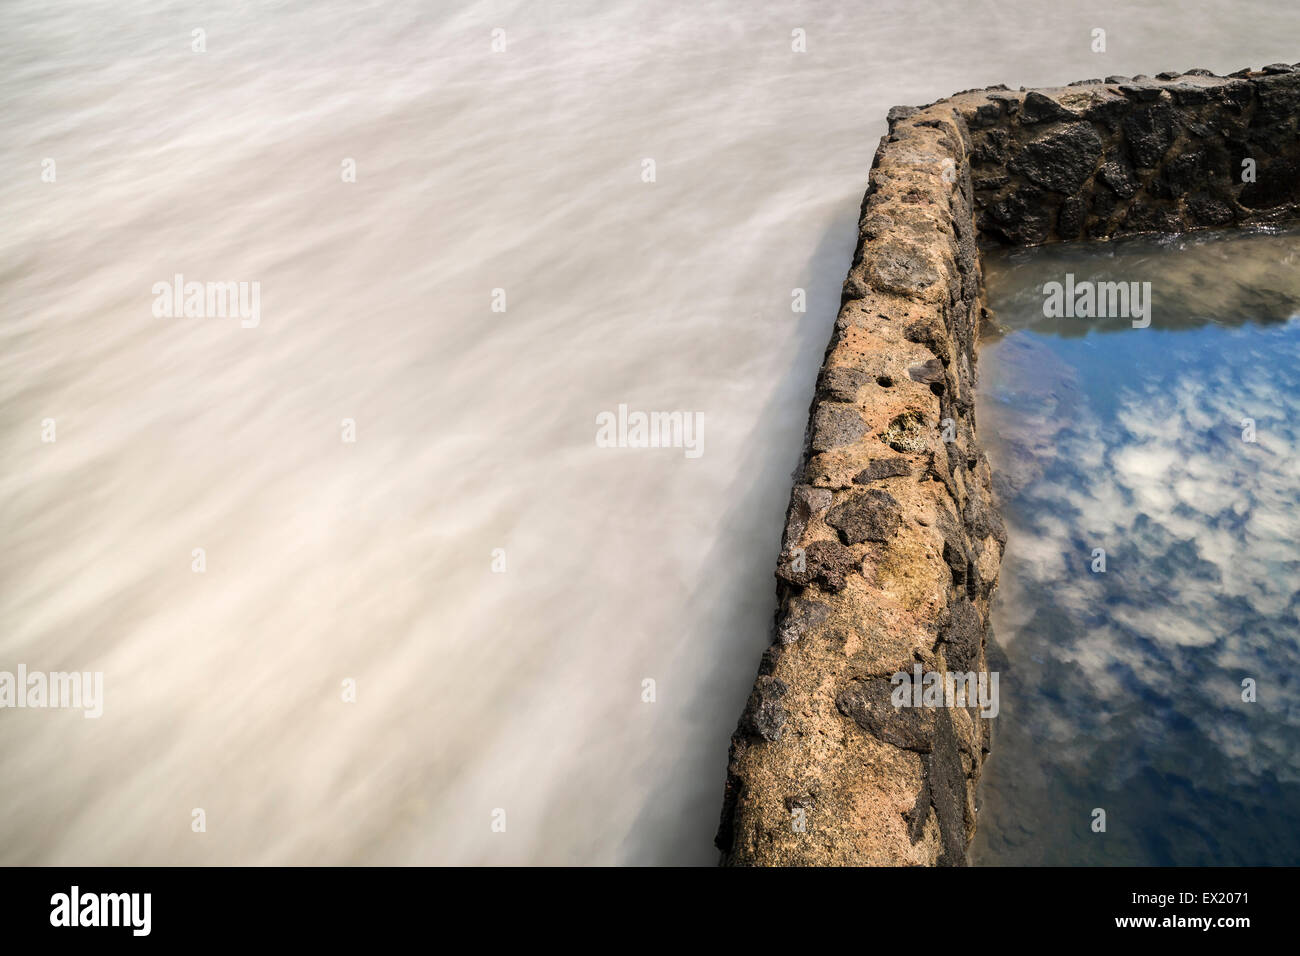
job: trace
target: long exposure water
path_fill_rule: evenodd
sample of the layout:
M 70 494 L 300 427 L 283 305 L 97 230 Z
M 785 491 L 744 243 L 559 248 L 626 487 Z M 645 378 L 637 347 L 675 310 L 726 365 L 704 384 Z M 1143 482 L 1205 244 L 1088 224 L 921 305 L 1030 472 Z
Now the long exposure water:
M 0 863 L 711 863 L 729 736 L 768 638 L 780 527 L 816 372 L 834 319 L 868 171 L 890 105 L 929 102 L 963 88 L 1203 67 L 1222 72 L 1294 58 L 1295 10 L 1271 0 L 1069 5 L 1011 0 L 836 4 L 687 2 L 369 3 L 6 2 L 0 5 L 0 208 L 0 431 L 5 463 L 0 494 L 0 670 L 103 672 L 103 716 L 46 710 L 0 710 Z M 702 451 L 597 447 L 596 416 L 618 409 L 702 413 Z M 155 286 L 187 281 L 259 283 L 258 319 L 156 316 Z M 1107 52 L 1091 51 L 1097 27 L 1107 30 Z
M 992 621 L 998 641 L 989 665 L 1000 672 L 1001 699 L 972 860 L 992 864 L 1260 865 L 1300 863 L 1300 704 L 1300 230 L 1283 232 L 1056 246 L 985 258 L 990 305 L 1005 332 L 983 342 L 978 414 L 1008 529 L 1008 545 Z M 1150 326 L 1136 328 L 1132 319 L 1045 318 L 1043 285 L 1073 278 L 1073 282 L 1151 282 Z

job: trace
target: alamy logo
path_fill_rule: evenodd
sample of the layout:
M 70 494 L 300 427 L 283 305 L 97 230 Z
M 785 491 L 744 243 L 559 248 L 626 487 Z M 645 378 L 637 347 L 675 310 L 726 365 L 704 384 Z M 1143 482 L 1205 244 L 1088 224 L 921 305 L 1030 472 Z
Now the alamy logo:
M 1147 328 L 1151 320 L 1151 282 L 1097 282 L 1086 280 L 1076 283 L 1073 273 L 1067 273 L 1064 284 L 1056 281 L 1045 283 L 1042 290 L 1045 296 L 1043 315 L 1050 318 L 1130 318 L 1134 328 Z
M 78 886 L 73 885 L 69 893 L 57 893 L 51 897 L 50 924 L 55 927 L 130 927 L 134 936 L 148 936 L 151 931 L 151 893 L 81 893 Z
M 186 282 L 182 274 L 175 274 L 171 283 L 165 280 L 154 283 L 151 290 L 155 297 L 152 310 L 156 318 L 216 318 L 239 317 L 243 328 L 256 328 L 260 322 L 260 281 L 194 282 Z
M 894 687 L 890 701 L 896 709 L 904 707 L 967 707 L 978 704 L 981 715 L 987 718 L 996 717 L 1000 708 L 998 696 L 999 672 L 924 672 L 920 664 L 916 664 L 911 674 L 900 670 L 891 677 L 891 683 Z
M 603 411 L 596 416 L 597 433 L 595 438 L 597 447 L 642 448 L 682 448 L 686 458 L 699 458 L 702 454 L 703 412 L 629 412 L 627 404 L 619 404 L 617 412 Z
M 0 708 L 18 708 L 83 709 L 85 719 L 97 719 L 103 715 L 103 672 L 28 672 L 25 664 L 19 664 L 16 674 L 0 670 Z

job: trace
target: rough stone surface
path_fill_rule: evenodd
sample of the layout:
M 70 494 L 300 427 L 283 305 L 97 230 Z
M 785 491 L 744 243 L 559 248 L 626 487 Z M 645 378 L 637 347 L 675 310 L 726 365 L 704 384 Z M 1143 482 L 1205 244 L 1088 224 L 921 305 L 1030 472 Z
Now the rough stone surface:
M 853 478 L 854 483 L 866 484 L 888 478 L 909 476 L 911 472 L 911 466 L 906 458 L 895 457 L 874 460 Z
M 812 447 L 815 452 L 828 451 L 834 448 L 852 444 L 860 439 L 866 432 L 866 426 L 854 405 L 826 403 L 820 406 L 814 414 L 813 421 Z
M 1103 151 L 1100 138 L 1090 123 L 1080 122 L 1047 129 L 1040 135 L 1024 144 L 1023 150 L 1012 162 L 1010 168 L 1021 173 L 1036 185 L 1068 195 L 1074 194 L 1092 174 Z
M 940 674 L 986 671 L 988 610 L 1007 536 L 993 496 L 993 475 L 978 443 L 974 413 L 978 333 L 985 308 L 977 241 L 1021 244 L 1300 219 L 1300 71 L 1283 63 L 1220 78 L 1205 70 L 1091 80 L 1052 90 L 971 90 L 924 107 L 895 107 L 873 164 L 859 223 L 859 241 L 813 401 L 807 446 L 790 500 L 778 568 L 774 635 L 731 743 L 717 844 L 727 865 L 961 865 L 975 830 L 975 791 L 990 736 L 987 719 L 970 707 L 894 708 L 891 675 L 921 669 Z M 1255 182 L 1242 182 L 1244 159 L 1255 160 Z
M 996 95 L 1007 111 L 996 123 L 975 118 L 991 93 L 958 95 L 927 108 L 947 107 L 963 119 L 971 143 L 970 164 L 977 229 L 984 237 L 1004 243 L 1029 244 L 1080 238 L 1098 239 L 1139 232 L 1176 232 L 1300 219 L 1300 71 L 1274 63 L 1257 72 L 1245 70 L 1224 78 L 1200 69 L 1133 78 L 1110 76 L 1104 82 Z M 1242 180 L 1245 159 L 1255 160 L 1255 182 Z
M 886 491 L 869 490 L 845 500 L 831 509 L 826 517 L 826 523 L 837 530 L 845 545 L 854 545 L 869 542 L 885 542 L 897 531 L 901 523 L 902 513 L 897 500 Z
M 766 675 L 760 675 L 755 684 L 741 722 L 751 734 L 767 741 L 779 741 L 787 717 L 780 703 L 789 689 L 779 679 Z

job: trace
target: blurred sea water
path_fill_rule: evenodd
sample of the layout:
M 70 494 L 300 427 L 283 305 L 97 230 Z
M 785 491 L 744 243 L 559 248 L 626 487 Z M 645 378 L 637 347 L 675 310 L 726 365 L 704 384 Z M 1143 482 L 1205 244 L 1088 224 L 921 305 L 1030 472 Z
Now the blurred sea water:
M 1045 85 L 1094 76 L 1204 67 L 1222 72 L 1294 57 L 1295 10 L 1270 0 L 1069 6 L 1043 2 L 696 3 L 198 3 L 10 0 L 0 6 L 0 209 L 0 527 L 0 668 L 103 672 L 104 716 L 33 710 L 0 711 L 0 861 L 7 864 L 214 863 L 711 863 L 729 737 L 768 638 L 780 527 L 815 379 L 853 248 L 857 212 L 887 108 L 994 83 Z M 618 407 L 702 414 L 705 453 L 596 446 L 596 417 Z M 258 282 L 261 320 L 155 317 L 152 287 L 179 274 L 199 282 Z M 1096 26 L 1107 29 L 1107 53 L 1091 52 Z M 792 312 L 793 289 L 806 289 L 807 312 Z

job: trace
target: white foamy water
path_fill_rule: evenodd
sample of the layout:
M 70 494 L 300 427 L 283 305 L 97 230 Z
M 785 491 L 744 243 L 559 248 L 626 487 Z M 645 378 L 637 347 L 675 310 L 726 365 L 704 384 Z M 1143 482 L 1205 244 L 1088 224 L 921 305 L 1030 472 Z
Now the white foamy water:
M 103 671 L 105 713 L 0 709 L 0 863 L 711 863 L 728 739 L 768 639 L 779 531 L 815 375 L 835 313 L 866 177 L 889 105 L 928 102 L 960 88 L 1295 60 L 1296 12 L 1273 2 L 1065 8 L 1058 4 L 938 2 L 762 6 L 715 3 L 244 4 L 6 2 L 0 9 L 0 209 L 0 424 L 5 466 L 0 479 L 0 669 Z M 703 453 L 596 447 L 595 416 L 618 407 L 703 412 Z M 189 280 L 259 282 L 260 320 L 154 317 L 152 287 L 181 273 Z M 1091 29 L 1108 29 L 1108 54 L 1089 51 Z M 791 313 L 791 289 L 808 289 L 808 313 Z M 794 28 L 807 30 L 807 53 L 790 51 Z M 192 30 L 205 29 L 206 53 L 191 52 Z M 506 290 L 507 312 L 491 311 L 493 289 Z M 206 811 L 206 833 L 191 831 L 193 809 Z M 356 681 L 356 703 L 341 701 L 343 681 Z

